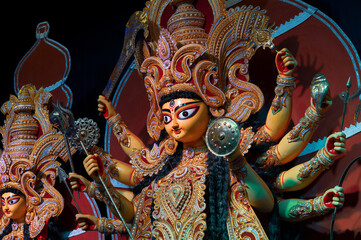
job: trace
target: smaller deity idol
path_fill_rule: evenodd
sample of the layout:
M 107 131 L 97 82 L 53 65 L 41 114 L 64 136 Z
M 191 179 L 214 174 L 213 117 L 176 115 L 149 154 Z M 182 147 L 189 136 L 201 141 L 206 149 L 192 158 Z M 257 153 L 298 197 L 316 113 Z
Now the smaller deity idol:
M 34 219 L 34 214 L 30 213 L 33 208 L 27 199 L 26 195 L 20 190 L 15 186 L 11 187 L 9 186 L 0 190 L 1 202 L 1 208 L 3 215 L 0 221 L 0 227 L 1 232 L 0 235 L 0 239 L 5 240 L 22 240 L 33 239 L 42 240 L 49 239 L 53 240 L 60 239 L 60 236 L 58 231 L 54 224 L 53 219 L 47 219 L 45 226 L 41 226 L 41 224 L 39 224 L 39 220 Z M 32 236 L 34 232 L 38 232 L 34 239 Z M 33 222 L 28 220 L 33 218 Z M 39 229 L 35 228 L 39 227 Z
M 0 127 L 0 132 L 2 136 L 3 151 L 0 157 L 0 194 L 2 202 L 2 208 L 3 214 L 0 220 L 0 239 L 15 239 L 19 240 L 24 239 L 61 239 L 52 235 L 57 232 L 54 231 L 52 219 L 60 215 L 63 209 L 64 203 L 62 196 L 54 187 L 57 174 L 57 168 L 61 164 L 55 160 L 59 157 L 67 161 L 65 146 L 63 136 L 55 131 L 49 121 L 47 104 L 50 99 L 51 94 L 41 89 L 37 90 L 33 85 L 25 85 L 19 92 L 18 96 L 11 95 L 9 100 L 1 107 L 1 111 L 7 115 L 4 126 Z
M 2 206 L 2 212 L 6 216 L 2 219 L 9 222 L 0 235 L 0 239 L 11 239 L 16 235 L 15 239 L 31 239 L 29 233 L 29 224 L 25 223 L 25 218 L 27 210 L 26 197 L 22 192 L 15 188 L 8 187 L 4 189 L 0 190 L 1 199 L 2 203 L 1 208 Z

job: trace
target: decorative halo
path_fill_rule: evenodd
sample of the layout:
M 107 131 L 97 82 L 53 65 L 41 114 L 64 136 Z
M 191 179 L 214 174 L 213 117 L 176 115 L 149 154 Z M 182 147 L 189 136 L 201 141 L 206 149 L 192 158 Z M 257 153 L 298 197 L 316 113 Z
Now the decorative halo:
M 217 156 L 225 156 L 231 154 L 237 147 L 240 141 L 240 133 L 238 125 L 233 119 L 226 117 L 221 117 L 212 122 L 208 128 L 206 134 L 206 143 L 208 148 L 211 152 Z

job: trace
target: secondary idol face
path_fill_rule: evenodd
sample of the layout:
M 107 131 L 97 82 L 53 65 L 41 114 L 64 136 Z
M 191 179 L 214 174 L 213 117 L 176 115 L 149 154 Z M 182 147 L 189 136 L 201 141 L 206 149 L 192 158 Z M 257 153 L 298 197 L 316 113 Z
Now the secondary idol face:
M 25 196 L 16 194 L 11 192 L 6 192 L 1 195 L 2 206 L 2 210 L 6 217 L 7 217 L 14 220 L 15 222 L 19 222 L 20 223 L 24 221 L 26 213 L 27 208 L 26 207 L 26 201 Z
M 206 131 L 209 123 L 208 107 L 203 101 L 196 99 L 179 98 L 166 103 L 162 106 L 162 111 L 164 118 L 164 122 L 167 133 L 178 141 L 188 144 L 194 143 L 202 138 Z

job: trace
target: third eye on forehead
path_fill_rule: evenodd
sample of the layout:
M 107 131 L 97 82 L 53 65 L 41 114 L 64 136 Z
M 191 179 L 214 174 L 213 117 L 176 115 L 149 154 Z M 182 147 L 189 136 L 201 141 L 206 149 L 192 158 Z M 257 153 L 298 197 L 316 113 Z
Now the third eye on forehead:
M 173 106 L 169 106 L 173 109 L 173 107 L 174 109 L 174 113 L 175 112 L 180 108 L 181 108 L 190 104 L 198 103 L 202 101 L 199 100 L 197 101 L 195 101 L 183 103 L 175 107 L 175 109 L 174 106 L 174 102 L 172 102 L 173 104 L 172 104 Z M 162 109 L 162 111 L 171 112 L 169 109 Z

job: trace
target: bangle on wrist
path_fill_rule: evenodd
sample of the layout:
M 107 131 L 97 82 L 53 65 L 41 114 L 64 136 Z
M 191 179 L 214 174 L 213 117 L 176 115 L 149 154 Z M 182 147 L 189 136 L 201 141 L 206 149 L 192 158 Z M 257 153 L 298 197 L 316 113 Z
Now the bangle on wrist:
M 317 153 L 312 159 L 307 162 L 303 164 L 297 175 L 297 179 L 301 181 L 313 176 L 315 174 L 323 171 L 329 169 L 329 168 L 334 162 L 330 157 L 327 152 L 325 148 L 321 148 Z
M 282 110 L 282 108 L 286 106 L 285 104 L 287 96 L 292 96 L 292 93 L 295 88 L 295 78 L 293 77 L 283 77 L 279 75 L 278 75 L 276 81 L 277 85 L 275 88 L 275 97 L 272 102 L 271 109 L 273 114 L 275 114 Z
M 121 117 L 119 114 L 119 113 L 112 117 L 113 118 L 108 119 L 109 127 L 112 128 L 114 133 L 118 140 L 118 142 L 122 144 L 123 146 L 130 147 L 130 140 L 129 135 L 127 131 L 127 127 L 125 123 L 123 122 Z
M 317 128 L 324 117 L 325 116 L 316 113 L 312 108 L 313 107 L 308 107 L 303 118 L 301 118 L 299 123 L 295 126 L 292 129 L 288 137 L 288 142 L 291 142 L 302 141 L 306 133 L 313 131 Z

